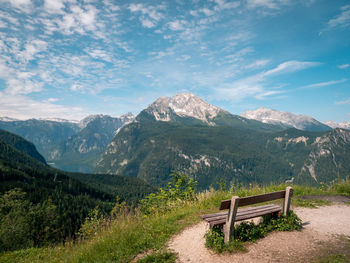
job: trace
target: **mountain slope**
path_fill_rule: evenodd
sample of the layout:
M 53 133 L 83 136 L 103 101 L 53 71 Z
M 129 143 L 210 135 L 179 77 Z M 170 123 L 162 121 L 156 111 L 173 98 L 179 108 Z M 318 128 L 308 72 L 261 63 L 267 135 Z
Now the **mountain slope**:
M 71 136 L 65 141 L 59 145 L 50 160 L 55 167 L 68 171 L 87 172 L 92 172 L 95 163 L 111 141 L 119 128 L 133 120 L 135 118 L 131 113 L 117 118 L 105 115 L 96 115 L 90 116 L 81 121 L 82 130 Z
M 24 153 L 44 164 L 46 164 L 46 162 L 43 156 L 38 152 L 33 144 L 27 141 L 20 137 L 6 131 L 2 130 L 0 130 L 0 141 L 13 147 L 19 151 Z
M 282 112 L 261 107 L 254 111 L 245 111 L 242 116 L 249 119 L 254 119 L 262 122 L 271 124 L 278 125 L 285 128 L 294 128 L 307 131 L 328 131 L 332 128 L 308 116 L 299 115 L 295 115 L 291 113 L 287 112 Z
M 80 130 L 80 129 L 77 123 L 65 122 L 59 122 L 46 120 L 42 120 L 30 119 L 31 120 L 19 121 L 21 120 L 11 121 L 0 121 L 0 128 L 20 136 L 34 144 L 39 152 L 40 152 L 48 161 L 57 144 L 62 142 Z

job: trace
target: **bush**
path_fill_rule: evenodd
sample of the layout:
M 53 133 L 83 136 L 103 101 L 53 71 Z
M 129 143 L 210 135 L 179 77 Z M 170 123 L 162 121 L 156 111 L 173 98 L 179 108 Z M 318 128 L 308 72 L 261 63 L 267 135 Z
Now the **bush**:
M 159 193 L 152 193 L 144 199 L 140 201 L 140 208 L 143 214 L 163 213 L 169 210 L 185 201 L 193 201 L 197 199 L 195 194 L 197 182 L 192 179 L 189 175 L 182 173 L 176 172 L 172 172 L 171 176 L 172 180 L 166 188 L 160 188 Z
M 224 235 L 222 231 L 222 227 L 215 227 L 208 231 L 205 236 L 206 242 L 206 247 L 211 249 L 218 253 L 226 252 L 231 252 L 239 250 L 242 250 L 243 242 L 254 242 L 259 239 L 264 237 L 267 234 L 272 231 L 287 231 L 300 230 L 302 226 L 301 219 L 291 210 L 289 216 L 287 217 L 283 215 L 277 216 L 268 215 L 263 217 L 263 221 L 257 225 L 252 222 L 243 222 L 236 226 L 234 232 L 234 236 L 232 240 L 229 244 L 224 244 Z
M 205 246 L 212 249 L 213 250 L 217 253 L 227 252 L 244 251 L 246 250 L 242 242 L 239 241 L 234 239 L 229 242 L 229 244 L 225 244 L 224 241 L 224 235 L 222 231 L 221 227 L 213 227 L 212 229 L 208 231 L 205 235 Z

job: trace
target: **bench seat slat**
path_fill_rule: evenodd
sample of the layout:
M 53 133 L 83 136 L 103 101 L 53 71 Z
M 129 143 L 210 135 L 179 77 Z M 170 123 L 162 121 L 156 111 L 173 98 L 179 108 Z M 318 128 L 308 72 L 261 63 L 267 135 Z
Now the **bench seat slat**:
M 220 212 L 211 214 L 207 214 L 201 215 L 200 216 L 201 219 L 205 220 L 212 217 L 223 216 L 227 216 L 228 211 L 224 211 L 226 212 Z M 247 208 L 239 209 L 237 212 L 238 214 L 253 210 L 257 209 L 255 208 L 257 207 L 251 207 Z M 266 205 L 258 206 L 258 208 L 264 208 L 276 206 L 277 205 L 272 204 L 268 204 Z
M 237 214 L 235 218 L 235 221 L 240 221 L 253 218 L 256 217 L 262 216 L 273 213 L 278 212 L 279 212 L 283 209 L 279 206 L 277 206 L 271 208 L 259 210 L 254 212 L 240 214 L 240 215 Z M 222 217 L 215 220 L 208 220 L 210 221 L 205 220 L 211 225 L 209 226 L 221 225 L 226 223 L 226 217 Z

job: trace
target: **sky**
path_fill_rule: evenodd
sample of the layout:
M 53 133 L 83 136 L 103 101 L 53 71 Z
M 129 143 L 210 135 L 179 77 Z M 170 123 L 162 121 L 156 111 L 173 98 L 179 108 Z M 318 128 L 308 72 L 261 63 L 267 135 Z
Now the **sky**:
M 350 1 L 346 0 L 208 0 L 128 1 L 106 0 L 0 0 L 0 115 L 19 119 L 38 118 L 61 118 L 79 120 L 90 114 L 105 114 L 117 116 L 130 112 L 136 114 L 161 96 L 172 96 L 178 93 L 191 92 L 212 104 L 235 114 L 262 107 L 311 116 L 320 121 L 350 121 Z

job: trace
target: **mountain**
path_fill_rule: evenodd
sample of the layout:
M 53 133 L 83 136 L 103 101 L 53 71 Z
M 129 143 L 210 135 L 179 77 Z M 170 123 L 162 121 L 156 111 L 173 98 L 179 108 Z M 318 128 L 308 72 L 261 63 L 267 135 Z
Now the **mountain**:
M 237 128 L 267 131 L 274 131 L 281 130 L 281 128 L 277 126 L 269 124 L 265 124 L 258 121 L 246 119 L 240 116 L 234 115 L 222 109 L 208 103 L 191 93 L 184 93 L 182 94 L 178 94 L 172 97 L 161 97 L 159 98 L 145 109 L 136 117 L 136 121 L 141 122 L 155 122 L 159 121 L 166 122 L 175 122 L 184 125 L 227 126 L 232 126 Z
M 80 129 L 77 123 L 67 122 L 60 122 L 47 120 L 28 119 L 30 120 L 24 120 L 6 121 L 0 120 L 0 129 L 5 130 L 20 136 L 34 144 L 39 152 L 48 160 L 54 151 L 56 146 L 80 130 Z
M 330 127 L 335 128 L 341 128 L 350 130 L 350 122 L 346 122 L 346 121 L 339 123 L 337 123 L 333 121 L 328 121 L 324 123 Z
M 315 184 L 322 182 L 330 182 L 335 179 L 347 177 L 350 160 L 350 143 L 348 139 L 350 131 L 340 129 L 325 131 L 304 131 L 293 128 L 285 129 L 281 127 L 252 120 L 251 122 L 243 117 L 235 116 L 210 105 L 206 107 L 202 100 L 188 94 L 179 94 L 172 98 L 160 98 L 143 111 L 136 117 L 136 121 L 125 126 L 117 133 L 96 165 L 95 172 L 130 176 L 143 179 L 153 185 L 162 186 L 166 185 L 172 170 L 183 171 L 190 174 L 198 180 L 200 189 L 206 189 L 211 185 L 215 187 L 218 181 L 222 181 L 228 183 L 268 183 L 272 181 L 278 183 L 283 182 L 294 177 L 296 182 Z M 221 123 L 217 121 L 221 113 L 223 117 Z M 312 129 L 310 123 L 304 126 Z M 186 106 L 182 111 L 179 106 Z
M 125 124 L 134 120 L 134 116 L 130 113 L 116 118 L 105 115 L 90 115 L 79 122 L 60 119 L 43 119 L 17 120 L 5 117 L 0 118 L 0 128 L 20 136 L 29 141 L 34 143 L 37 149 L 51 165 L 63 170 L 79 172 L 91 172 L 97 159 L 105 149 L 108 144 L 113 138 L 118 129 Z
M 83 129 L 71 136 L 57 147 L 50 157 L 50 163 L 59 168 L 67 171 L 88 172 L 92 172 L 96 162 L 116 134 L 117 130 L 125 124 L 133 121 L 134 117 L 131 113 L 116 118 L 106 115 L 91 115 L 81 121 L 79 126 Z
M 328 131 L 332 129 L 332 128 L 316 120 L 311 117 L 302 115 L 297 115 L 287 112 L 281 112 L 276 110 L 263 108 L 261 107 L 254 111 L 245 111 L 241 116 L 245 117 L 245 118 L 257 120 L 262 122 L 271 124 L 278 125 L 285 128 L 295 128 L 300 130 L 309 131 Z
M 46 165 L 46 162 L 44 158 L 37 150 L 35 146 L 31 143 L 20 137 L 6 131 L 2 130 L 0 130 L 0 141 L 8 145 L 13 147 L 19 151 L 26 154 L 31 157 Z

